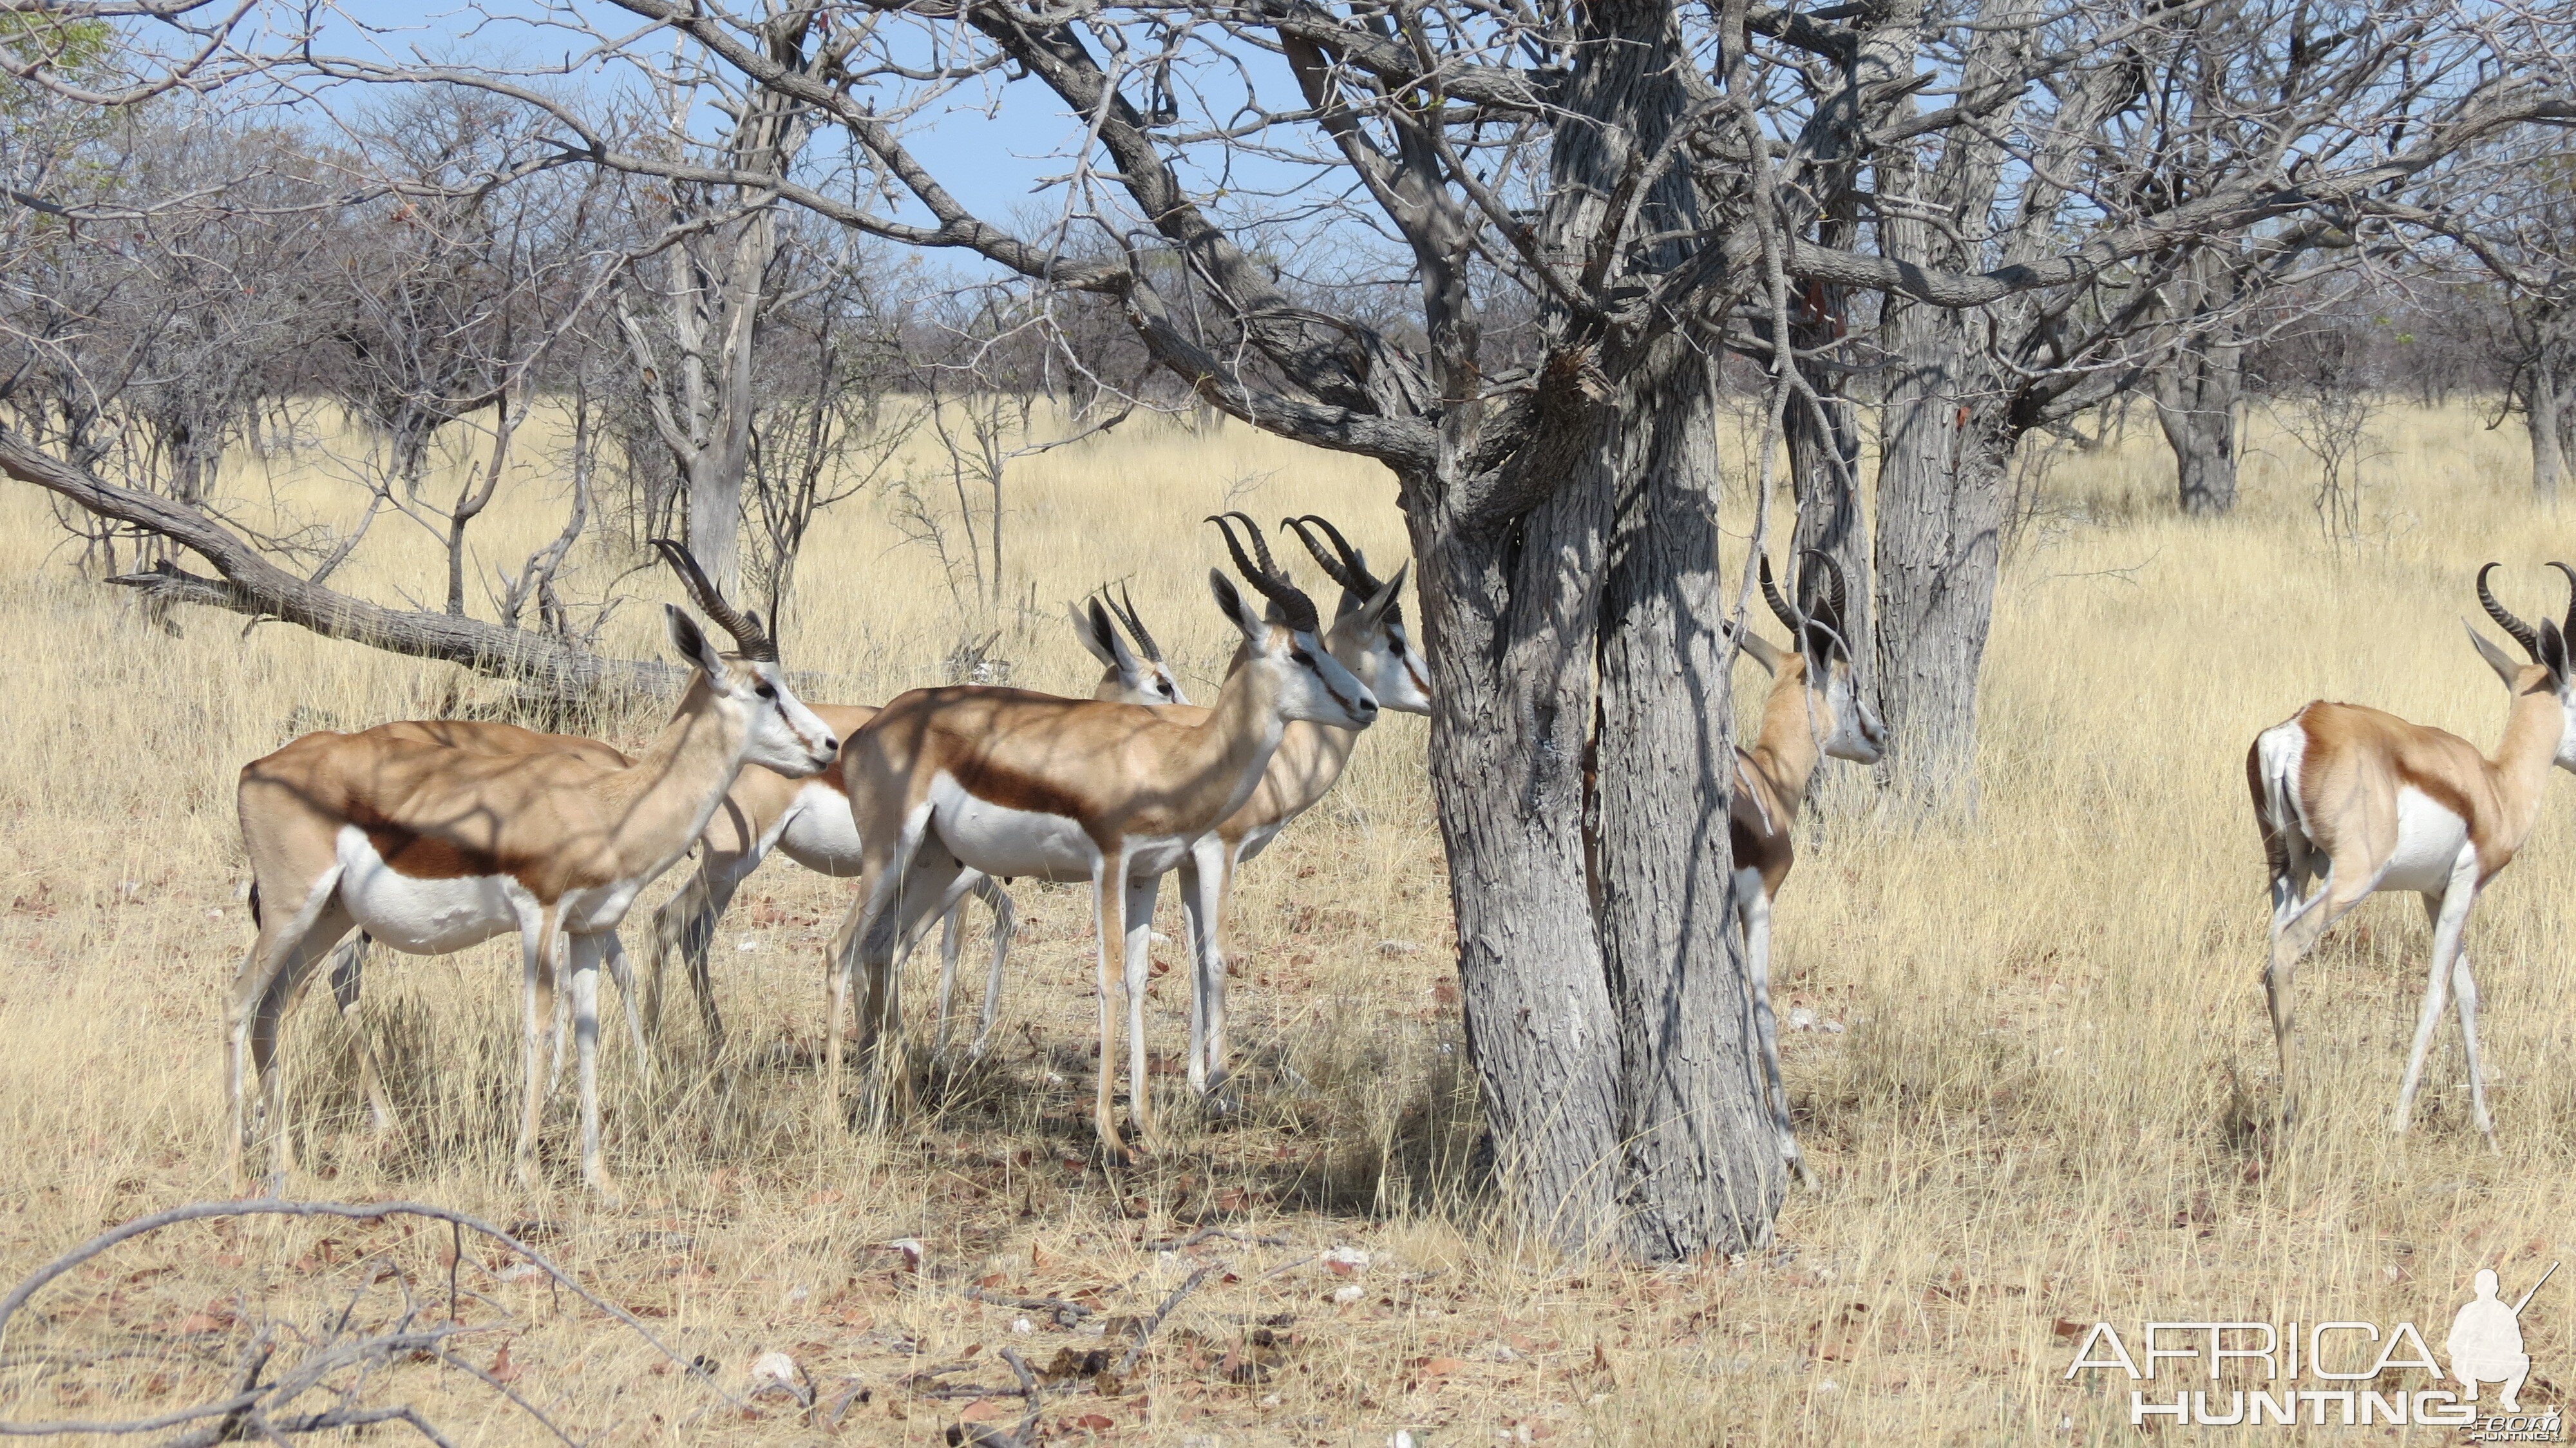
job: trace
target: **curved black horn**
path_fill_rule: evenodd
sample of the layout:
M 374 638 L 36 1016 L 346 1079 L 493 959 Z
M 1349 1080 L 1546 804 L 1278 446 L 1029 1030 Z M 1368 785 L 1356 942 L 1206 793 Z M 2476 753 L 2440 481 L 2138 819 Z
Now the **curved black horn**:
M 1830 605 L 1835 626 L 1840 629 L 1845 622 L 1847 603 L 1847 576 L 1840 562 L 1829 554 L 1817 551 L 1816 556 L 1825 564 L 1830 580 Z
M 1124 625 L 1148 659 L 1158 664 L 1163 662 L 1163 655 L 1158 645 L 1142 623 L 1129 596 L 1126 584 L 1122 579 L 1119 585 L 1120 599 L 1110 605 L 1112 611 Z M 1107 592 L 1104 586 L 1101 597 L 1106 600 Z
M 1225 515 L 1240 522 L 1249 538 L 1251 548 L 1262 572 L 1283 583 L 1288 581 L 1285 574 L 1279 569 L 1256 522 L 1247 513 L 1237 510 Z
M 2553 560 L 2547 566 L 2561 571 L 2568 579 L 2571 590 L 2571 599 L 2565 620 L 2561 626 L 2561 632 L 2576 641 L 2576 570 L 2567 563 Z
M 1760 559 L 1759 570 L 1760 584 L 1765 598 L 1778 620 L 1795 638 L 1803 629 L 1807 621 L 1793 609 L 1779 591 L 1766 555 Z
M 1359 586 L 1353 591 L 1373 595 L 1385 582 L 1369 569 L 1360 550 L 1349 543 L 1330 521 L 1318 515 L 1306 515 L 1297 522 L 1312 524 L 1321 529 L 1331 541 L 1345 568 L 1358 580 Z
M 1350 561 L 1349 550 L 1329 524 L 1319 517 L 1283 517 L 1281 525 L 1293 531 L 1329 578 L 1348 592 L 1365 595 L 1374 592 L 1374 588 L 1365 586 Z M 1308 529 L 1308 523 L 1319 524 L 1342 550 L 1337 558 Z
M 1279 619 L 1294 630 L 1312 633 L 1320 632 L 1320 624 L 1315 605 L 1300 589 L 1268 567 L 1256 568 L 1233 532 L 1232 521 L 1240 519 L 1252 536 L 1253 551 L 1268 565 L 1269 555 L 1256 524 L 1239 512 L 1210 516 L 1204 520 L 1218 525 L 1240 575 L 1280 609 Z
M 775 662 L 779 660 L 775 642 L 765 631 L 755 617 L 747 619 L 723 598 L 685 546 L 667 537 L 649 540 L 678 575 L 700 611 L 734 638 L 740 657 L 756 662 Z
M 2539 647 L 2537 630 L 2508 611 L 2496 600 L 2488 585 L 2488 575 L 2501 564 L 2491 561 L 2482 567 L 2477 576 L 2476 591 L 2479 601 L 2494 622 L 2524 647 L 2527 653 L 2537 660 Z

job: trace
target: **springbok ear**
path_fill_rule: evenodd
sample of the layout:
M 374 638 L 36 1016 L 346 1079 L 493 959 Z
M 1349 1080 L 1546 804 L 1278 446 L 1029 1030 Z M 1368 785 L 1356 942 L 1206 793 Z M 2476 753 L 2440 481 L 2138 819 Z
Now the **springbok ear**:
M 2501 647 L 2496 645 L 2479 632 L 2467 619 L 2462 618 L 2463 626 L 2483 659 L 2509 689 L 2515 685 L 2522 666 L 2514 661 Z
M 1734 631 L 1733 636 L 1741 649 L 1769 674 L 1777 677 L 1783 661 L 1783 653 L 1747 628 Z
M 2554 620 L 2542 619 L 2539 625 L 2539 662 L 2549 669 L 2554 684 L 2563 689 L 2568 682 L 2570 670 L 2569 642 Z
M 1102 603 L 1096 598 L 1091 605 L 1092 624 L 1098 629 L 1110 648 L 1112 657 L 1106 660 L 1128 686 L 1135 687 L 1148 677 L 1148 672 L 1109 618 Z
M 1409 573 L 1409 558 L 1361 606 L 1362 619 L 1369 627 L 1375 627 L 1386 617 L 1389 611 L 1400 604 L 1403 588 Z
M 1223 572 L 1212 568 L 1209 574 L 1211 589 L 1220 607 L 1246 638 L 1257 644 L 1267 637 L 1269 626 L 1260 612 L 1254 610 Z
M 1105 666 L 1116 668 L 1120 663 L 1104 638 L 1108 633 L 1108 626 L 1097 600 L 1092 600 L 1087 613 L 1084 605 L 1069 605 L 1071 621 L 1078 639 L 1087 652 Z
M 723 664 L 718 652 L 712 645 L 694 618 L 677 606 L 665 603 L 665 607 L 670 639 L 676 653 L 711 679 L 720 679 L 723 675 Z

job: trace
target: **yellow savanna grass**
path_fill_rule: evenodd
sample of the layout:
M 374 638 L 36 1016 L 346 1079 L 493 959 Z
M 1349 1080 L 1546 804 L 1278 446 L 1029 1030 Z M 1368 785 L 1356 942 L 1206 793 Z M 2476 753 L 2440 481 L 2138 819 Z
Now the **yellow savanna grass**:
M 1010 1428 L 1020 1409 L 908 1392 L 905 1374 L 981 1353 L 944 1382 L 1010 1383 L 992 1356 L 1111 1346 L 1201 1264 L 1224 1261 L 1173 1313 L 1127 1380 L 1046 1402 L 1049 1441 L 1379 1444 L 1406 1428 L 1437 1442 L 2094 1442 L 2128 1438 L 2126 1380 L 2064 1381 L 2077 1328 L 2098 1320 L 2415 1321 L 2435 1340 L 2481 1265 L 2517 1294 L 2571 1243 L 2570 829 L 2557 784 L 2537 835 L 2472 920 L 2501 1158 L 2469 1131 L 2455 1031 L 2445 1025 L 2411 1137 L 2384 1129 L 2426 970 L 2427 930 L 2412 900 L 2373 901 L 2328 940 L 2299 983 L 2314 1118 L 2283 1139 L 2269 1131 L 2273 1051 L 2257 978 L 2267 916 L 2241 761 L 2252 735 L 2315 696 L 2367 701 L 2491 744 L 2505 700 L 2456 623 L 2482 561 L 2527 617 L 2565 607 L 2546 558 L 2576 554 L 2563 519 L 2532 506 L 2520 438 L 2471 412 L 2383 405 L 2357 539 L 2327 539 L 2310 504 L 2314 465 L 2259 412 L 2249 424 L 2244 506 L 2219 521 L 2173 517 L 2169 465 L 2143 411 L 2111 446 L 2058 458 L 2006 565 L 1985 676 L 1980 814 L 1972 821 L 1914 824 L 1843 788 L 1809 831 L 1779 911 L 1777 993 L 1791 1090 L 1820 1185 L 1792 1193 L 1770 1252 L 1658 1272 L 1552 1262 L 1495 1231 L 1475 1186 L 1472 1093 L 1450 975 L 1446 890 L 1414 719 L 1380 724 L 1339 790 L 1244 874 L 1231 914 L 1247 1112 L 1135 1173 L 1103 1171 L 1088 1145 L 1091 943 L 1079 893 L 1027 885 L 1001 1046 L 982 1067 L 937 1066 L 924 1116 L 884 1139 L 839 1129 L 818 1092 L 819 956 L 846 889 L 775 862 L 735 902 L 714 962 L 738 1050 L 714 1075 L 684 1007 L 652 1087 L 609 1032 L 608 1137 L 622 1205 L 596 1207 L 572 1183 L 559 1102 L 540 1193 L 510 1180 L 505 1117 L 515 1078 L 509 951 L 375 961 L 363 1015 L 393 1059 L 403 1139 L 368 1141 L 342 1026 L 317 990 L 289 1032 L 308 1194 L 431 1200 L 544 1231 L 549 1251 L 740 1393 L 756 1353 L 787 1351 L 831 1401 L 864 1387 L 835 1430 L 848 1441 L 932 1444 L 964 1416 Z M 61 565 L 42 500 L 5 492 L 9 688 L 0 695 L 0 943 L 0 1275 L 12 1279 L 113 1219 L 220 1192 L 219 993 L 247 939 L 232 773 L 294 733 L 496 702 L 498 686 L 275 626 L 183 611 L 178 639 Z M 882 491 L 830 514 L 810 546 L 784 649 L 821 698 L 871 700 L 938 678 L 954 647 L 997 630 L 1015 683 L 1080 693 L 1096 672 L 1060 622 L 1064 602 L 1123 577 L 1192 689 L 1211 695 L 1231 637 L 1205 593 L 1213 510 L 1327 513 L 1387 565 L 1404 553 L 1391 480 L 1375 466 L 1250 434 L 1149 423 L 1019 464 L 1009 485 L 1007 606 L 963 617 L 926 549 L 906 542 Z M 444 1309 L 444 1237 L 304 1226 L 174 1230 L 56 1288 L 0 1342 L 0 1411 L 10 1418 L 130 1416 L 217 1395 L 250 1319 L 336 1312 L 380 1248 Z M 569 1427 L 626 1441 L 812 1441 L 825 1430 L 775 1395 L 743 1415 L 612 1324 L 470 1247 L 460 1273 L 478 1366 L 507 1341 L 518 1391 Z M 545 1433 L 471 1378 L 417 1365 L 370 1390 L 416 1403 L 460 1442 L 537 1442 Z M 522 477 L 478 529 L 478 580 L 536 547 L 559 519 L 551 422 L 523 438 Z M 326 427 L 307 453 L 228 475 L 244 515 L 349 516 L 325 472 L 360 443 Z M 341 576 L 371 598 L 440 597 L 444 563 L 425 533 L 391 520 Z M 2576 1381 L 2576 1278 L 2562 1272 L 2523 1316 L 2539 1403 Z M 1154 993 L 1157 1048 L 1177 1059 L 1186 1000 L 1175 972 Z M 658 652 L 654 611 L 630 605 L 606 630 L 613 652 Z M 631 559 L 584 547 L 569 591 L 595 598 Z M 1090 1306 L 1090 1334 L 966 1291 Z M 1317 1255 L 1347 1243 L 1373 1259 L 1346 1278 Z M 1240 1233 L 1157 1254 L 1201 1223 Z M 677 596 L 649 572 L 620 585 L 645 599 Z M 172 1358 L 83 1356 L 143 1340 Z M 1746 719 L 1763 680 L 1737 675 Z

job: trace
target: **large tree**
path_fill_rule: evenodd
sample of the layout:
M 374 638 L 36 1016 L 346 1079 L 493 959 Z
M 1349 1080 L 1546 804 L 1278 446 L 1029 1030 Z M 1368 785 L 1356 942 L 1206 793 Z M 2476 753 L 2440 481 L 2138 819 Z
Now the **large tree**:
M 2449 6 L 2227 6 L 2272 51 L 2320 43 L 2330 9 L 2408 57 L 2407 124 L 2374 145 L 2317 151 L 2295 130 L 2226 160 L 2188 197 L 2120 189 L 2105 178 L 2143 89 L 2119 67 L 2153 67 L 2172 25 L 2209 7 L 2122 3 L 2053 15 L 2027 0 L 1800 9 L 1770 5 L 1271 0 L 1200 10 L 1108 0 L 1041 6 L 994 0 L 773 4 L 743 15 L 676 0 L 612 0 L 646 30 L 601 34 L 585 61 L 692 52 L 832 132 L 849 185 L 623 143 L 587 95 L 489 67 L 327 58 L 317 49 L 231 62 L 327 79 L 465 87 L 514 99 L 551 119 L 559 159 L 692 185 L 749 188 L 889 243 L 951 253 L 1117 307 L 1147 355 L 1209 404 L 1268 432 L 1383 462 L 1412 532 L 1436 696 L 1430 768 L 1450 867 L 1467 1026 L 1506 1194 L 1532 1235 L 1664 1261 L 1765 1241 L 1784 1177 L 1764 1124 L 1743 980 L 1730 938 L 1728 621 L 1748 592 L 1717 525 L 1716 359 L 1734 350 L 1767 368 L 1773 419 L 1799 400 L 1801 307 L 1874 296 L 1888 413 L 1879 516 L 1878 666 L 1902 752 L 1950 778 L 1971 767 L 1975 673 L 1990 602 L 2001 463 L 2045 396 L 2068 317 L 2121 315 L 2081 301 L 2105 281 L 2206 240 L 2397 186 L 2456 147 L 2576 107 L 2499 50 L 2556 36 L 2444 22 Z M 1014 224 L 974 211 L 912 141 L 965 88 L 1030 88 L 1068 119 L 1053 204 Z M 1819 232 L 1827 170 L 1847 178 L 1851 221 Z M 2330 72 L 2372 80 L 2360 54 L 2336 40 Z M 1387 259 L 1407 273 L 1400 292 L 1367 279 Z M 1280 245 L 1292 226 L 1339 246 Z

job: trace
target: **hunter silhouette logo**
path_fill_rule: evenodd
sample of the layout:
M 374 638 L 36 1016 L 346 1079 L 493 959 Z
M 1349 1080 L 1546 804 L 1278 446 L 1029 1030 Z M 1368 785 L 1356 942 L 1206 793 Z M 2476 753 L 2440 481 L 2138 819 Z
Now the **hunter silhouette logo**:
M 2480 1383 L 2500 1385 L 2499 1404 L 2506 1413 L 2519 1413 L 2518 1394 L 2529 1372 L 2530 1359 L 2523 1347 L 2519 1316 L 2557 1267 L 2555 1263 L 2510 1308 L 2498 1298 L 2499 1277 L 2492 1269 L 2481 1269 L 2475 1274 L 2472 1300 L 2458 1309 L 2444 1347 L 2464 1398 L 2478 1400 Z

